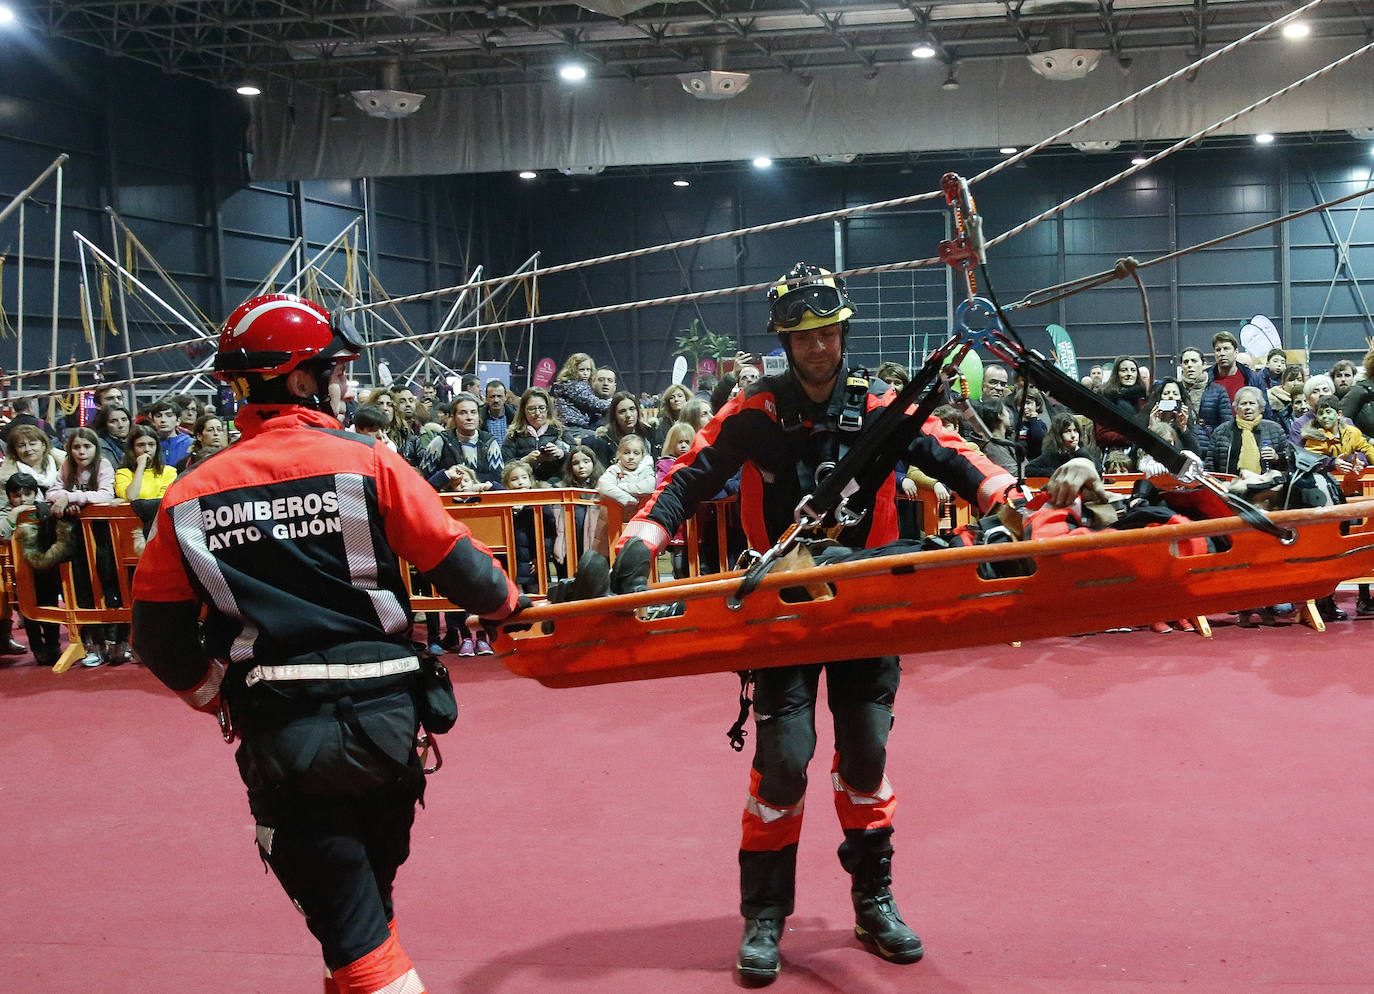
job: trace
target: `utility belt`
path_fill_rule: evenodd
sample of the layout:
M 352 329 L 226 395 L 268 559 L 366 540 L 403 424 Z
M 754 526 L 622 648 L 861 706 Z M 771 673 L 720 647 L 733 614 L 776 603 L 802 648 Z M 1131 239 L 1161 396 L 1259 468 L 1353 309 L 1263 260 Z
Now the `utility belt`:
M 275 661 L 259 661 L 233 666 L 226 681 L 234 722 L 243 740 L 235 756 L 256 814 L 267 815 L 285 794 L 339 800 L 356 800 L 381 794 L 420 799 L 424 791 L 424 773 L 415 749 L 419 722 L 416 701 L 421 663 L 414 654 L 400 655 L 404 648 L 393 643 L 356 643 Z

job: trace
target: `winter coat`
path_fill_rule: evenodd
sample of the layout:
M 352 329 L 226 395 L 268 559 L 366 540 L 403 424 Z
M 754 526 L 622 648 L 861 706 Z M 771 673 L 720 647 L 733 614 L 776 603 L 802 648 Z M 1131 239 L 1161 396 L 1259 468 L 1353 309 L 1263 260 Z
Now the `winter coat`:
M 604 419 L 612 399 L 600 397 L 593 392 L 587 381 L 572 379 L 553 383 L 549 391 L 555 402 L 558 420 L 575 434 L 585 434 L 579 429 L 588 429 Z
M 1212 436 L 1207 466 L 1213 473 L 1238 473 L 1237 463 L 1241 450 L 1240 430 L 1234 419 L 1217 427 Z M 1274 468 L 1282 469 L 1288 467 L 1292 447 L 1288 438 L 1278 424 L 1271 420 L 1262 419 L 1255 428 L 1257 446 L 1261 451 L 1267 445 L 1272 447 L 1278 455 L 1277 461 L 1262 461 L 1262 467 L 1266 470 Z
M 1366 379 L 1355 382 L 1342 400 L 1341 407 L 1343 416 L 1348 419 L 1367 437 L 1374 437 L 1374 382 Z

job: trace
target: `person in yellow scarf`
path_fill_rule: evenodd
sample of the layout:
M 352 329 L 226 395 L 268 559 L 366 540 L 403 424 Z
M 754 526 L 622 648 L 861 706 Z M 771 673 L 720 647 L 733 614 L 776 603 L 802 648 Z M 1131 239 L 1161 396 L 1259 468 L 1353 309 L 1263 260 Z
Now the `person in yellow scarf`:
M 1219 425 L 1213 434 L 1207 467 L 1213 472 L 1240 475 L 1244 470 L 1257 475 L 1286 469 L 1290 462 L 1291 445 L 1279 425 L 1262 417 L 1264 402 L 1263 395 L 1256 387 L 1243 387 L 1237 392 L 1233 405 L 1234 419 Z

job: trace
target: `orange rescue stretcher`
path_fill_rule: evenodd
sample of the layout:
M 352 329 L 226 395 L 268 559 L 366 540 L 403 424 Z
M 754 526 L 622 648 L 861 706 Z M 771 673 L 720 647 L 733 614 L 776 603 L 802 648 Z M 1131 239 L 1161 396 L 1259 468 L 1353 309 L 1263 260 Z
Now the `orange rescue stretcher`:
M 501 661 L 513 673 L 559 688 L 840 660 L 877 655 L 948 651 L 1037 638 L 1074 634 L 1326 596 L 1344 579 L 1374 572 L 1374 535 L 1346 523 L 1374 517 L 1374 500 L 1329 507 L 1273 512 L 1273 524 L 1297 531 L 1297 540 L 1288 546 L 1234 517 L 965 548 L 921 551 L 767 574 L 737 608 L 730 605 L 744 574 L 738 571 L 706 580 L 668 581 L 639 593 L 561 604 L 539 604 L 519 616 L 524 629 L 498 644 Z M 1029 561 L 1031 574 L 986 580 L 977 572 L 981 563 Z M 1228 536 L 1229 549 L 1196 555 L 1180 555 L 1183 540 Z

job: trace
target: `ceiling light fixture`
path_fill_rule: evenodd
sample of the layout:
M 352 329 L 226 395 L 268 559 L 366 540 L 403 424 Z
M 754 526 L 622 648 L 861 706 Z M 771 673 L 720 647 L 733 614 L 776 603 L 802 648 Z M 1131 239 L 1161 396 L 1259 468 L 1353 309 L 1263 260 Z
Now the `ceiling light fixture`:
M 1270 132 L 1256 134 L 1254 140 L 1257 144 L 1266 145 L 1275 142 L 1275 136 Z
M 1007 155 L 1013 155 L 1019 151 L 1016 147 L 1009 146 L 1004 146 L 999 149 L 1000 154 Z
M 921 43 L 912 49 L 912 57 L 919 59 L 926 59 L 933 58 L 936 54 L 936 49 L 928 43 Z
M 16 15 L 13 9 L 6 5 L 0 4 L 0 25 L 7 25 L 16 21 Z
M 255 97 L 261 95 L 261 89 L 256 85 L 245 83 L 237 87 L 235 92 L 241 96 L 250 97 Z
M 573 82 L 578 82 L 586 79 L 587 75 L 587 71 L 585 67 L 576 63 L 569 63 L 560 67 L 558 71 L 560 77 L 566 81 Z
M 671 182 L 675 187 L 682 188 L 686 188 L 690 186 L 690 182 L 684 178 L 677 178 Z
M 530 170 L 523 170 L 518 175 L 520 179 L 528 181 L 537 178 L 537 172 Z
M 957 91 L 960 87 L 955 68 L 951 66 L 947 74 L 946 78 L 941 85 L 941 89 L 947 91 Z
M 773 161 L 771 158 L 764 156 L 758 156 L 752 160 L 753 166 L 758 169 L 768 169 L 773 165 Z
M 1294 21 L 1285 25 L 1282 30 L 1282 33 L 1285 38 L 1294 39 L 1303 38 L 1309 36 L 1311 32 L 1310 25 L 1303 21 Z
M 1143 165 L 1149 161 L 1147 156 L 1143 153 L 1137 153 L 1130 161 L 1132 165 Z

